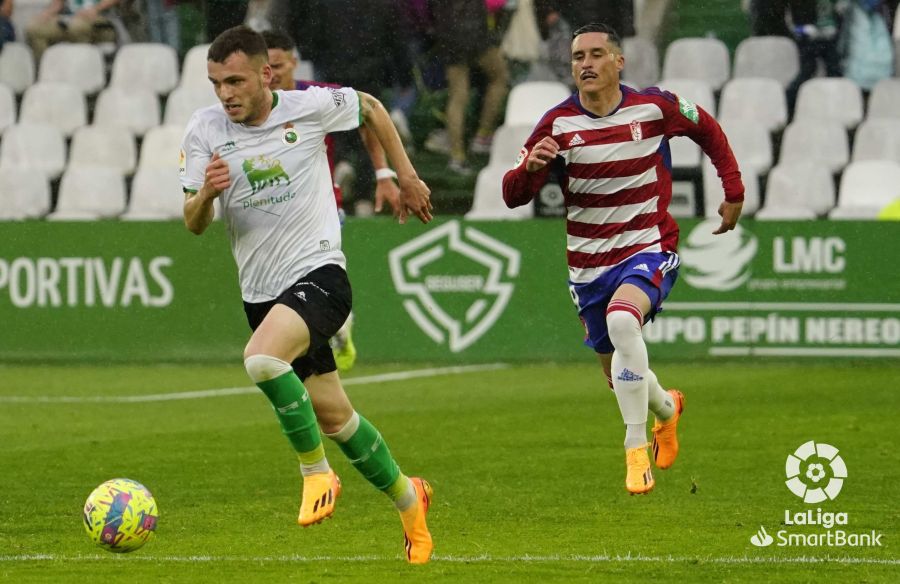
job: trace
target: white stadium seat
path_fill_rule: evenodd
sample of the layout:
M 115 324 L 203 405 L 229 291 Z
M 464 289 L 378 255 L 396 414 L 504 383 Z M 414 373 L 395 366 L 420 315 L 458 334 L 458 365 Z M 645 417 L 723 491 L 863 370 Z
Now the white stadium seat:
M 756 36 L 745 39 L 738 44 L 735 54 L 733 78 L 768 78 L 776 80 L 783 89 L 787 88 L 799 74 L 800 65 L 798 49 L 794 40 L 784 36 Z
M 42 172 L 28 168 L 20 168 L 0 167 L 0 220 L 20 220 L 43 217 L 49 210 L 51 202 L 51 193 L 49 183 L 46 176 Z
M 491 147 L 489 161 L 489 165 L 505 166 L 510 169 L 515 162 L 519 152 L 523 148 L 526 141 L 533 131 L 533 127 L 528 125 L 518 125 L 514 126 L 504 125 L 498 128 L 494 135 Z
M 761 220 L 777 220 L 814 219 L 825 214 L 835 206 L 835 189 L 833 176 L 826 165 L 813 161 L 800 161 L 787 164 L 780 164 L 771 169 L 767 181 L 765 206 L 757 213 L 755 218 Z
M 477 177 L 472 207 L 465 217 L 470 220 L 510 220 L 527 219 L 534 216 L 534 205 L 530 204 L 512 209 L 507 208 L 502 197 L 502 178 L 511 167 L 504 165 L 489 165 L 481 170 Z
M 892 160 L 900 163 L 900 118 L 888 119 L 867 119 L 858 127 L 854 142 L 852 161 L 871 160 Z
M 660 73 L 659 54 L 655 43 L 643 37 L 627 37 L 622 40 L 625 59 L 625 66 L 622 77 L 623 82 L 629 86 L 641 89 L 655 85 L 659 79 Z
M 207 69 L 207 55 L 210 44 L 203 44 L 192 47 L 186 54 L 184 58 L 179 85 L 181 87 L 191 87 L 210 86 Z
M 12 125 L 16 122 L 16 101 L 14 91 L 8 86 L 0 83 L 0 136 L 6 128 Z
M 104 165 L 114 169 L 127 176 L 134 173 L 136 165 L 137 154 L 134 136 L 127 128 L 116 126 L 110 126 L 92 125 L 79 128 L 75 133 L 72 140 L 70 152 L 70 164 L 83 166 L 98 165 Z
M 35 82 L 35 64 L 33 54 L 29 46 L 21 42 L 6 42 L 0 54 L 0 82 L 12 88 L 16 94 L 21 94 Z
M 787 126 L 782 137 L 781 148 L 779 163 L 786 163 L 806 160 L 819 161 L 826 164 L 832 174 L 840 172 L 849 160 L 849 145 L 846 131 L 840 122 L 815 119 L 804 119 L 795 121 Z
M 182 127 L 164 125 L 152 129 L 145 136 L 141 148 L 138 169 L 153 168 L 178 169 L 178 159 L 184 131 Z
M 186 126 L 191 117 L 196 110 L 218 103 L 218 99 L 211 86 L 207 81 L 206 87 L 178 87 L 170 93 L 167 101 L 163 120 L 164 124 Z
M 704 208 L 706 217 L 719 217 L 718 208 L 724 200 L 724 190 L 720 179 L 715 168 L 708 158 L 704 156 L 703 163 L 703 174 Z M 738 159 L 739 166 L 745 190 L 742 214 L 748 216 L 753 215 L 760 207 L 759 181 L 757 173 L 750 167 Z
M 0 168 L 21 168 L 38 170 L 50 179 L 55 179 L 61 174 L 65 166 L 66 158 L 66 146 L 64 138 L 58 128 L 45 123 L 20 122 L 6 129 L 0 144 Z
M 713 89 L 707 81 L 695 79 L 677 78 L 669 78 L 661 81 L 657 84 L 657 87 L 689 100 L 702 108 L 715 118 L 718 113 Z
M 547 111 L 570 97 L 572 93 L 564 83 L 550 81 L 534 81 L 522 83 L 513 87 L 509 94 L 504 123 L 506 125 L 529 125 L 533 128 Z
M 832 219 L 875 219 L 883 208 L 900 198 L 900 163 L 889 161 L 880 161 L 866 160 L 849 164 L 842 175 L 838 194 L 838 205 L 828 216 Z
M 113 63 L 110 86 L 124 88 L 128 90 L 145 89 L 159 95 L 166 95 L 175 88 L 179 81 L 177 53 L 173 47 L 160 43 L 135 43 L 122 46 L 117 52 Z
M 20 114 L 20 121 L 40 123 L 47 123 L 55 126 L 67 137 L 71 136 L 76 129 L 87 124 L 87 105 L 84 93 L 77 87 L 68 83 L 38 82 L 27 89 L 23 97 Z
M 77 87 L 86 94 L 93 95 L 100 91 L 106 84 L 104 59 L 102 52 L 98 46 L 87 43 L 59 43 L 51 46 L 46 50 L 41 58 L 38 82 L 67 83 Z
M 744 167 L 750 167 L 759 175 L 765 175 L 773 165 L 772 143 L 770 133 L 760 124 L 752 120 L 740 119 L 722 120 L 721 126 L 731 146 L 736 158 L 742 161 Z
M 770 132 L 782 129 L 787 122 L 788 116 L 787 103 L 784 88 L 774 79 L 745 77 L 747 78 L 733 79 L 724 85 L 719 104 L 719 120 L 726 120 L 734 119 L 743 120 L 749 120 L 761 125 Z
M 46 217 L 51 220 L 79 221 L 112 218 L 119 216 L 124 210 L 126 202 L 125 180 L 121 173 L 114 169 L 104 165 L 70 165 L 66 170 L 61 180 L 56 210 Z
M 108 87 L 99 94 L 94 110 L 94 123 L 100 125 L 115 125 L 126 127 L 137 136 L 143 136 L 148 130 L 159 125 L 161 118 L 161 110 L 159 100 L 156 94 L 146 89 L 128 89 L 120 87 Z
M 730 60 L 727 46 L 721 40 L 713 38 L 682 38 L 674 41 L 668 46 L 665 54 L 663 70 L 663 80 L 674 79 L 692 79 L 706 81 L 714 91 L 720 89 L 730 77 Z
M 184 198 L 176 166 L 172 164 L 171 168 L 162 168 L 148 167 L 140 169 L 135 176 L 132 184 L 129 208 L 120 218 L 124 220 L 167 220 L 183 218 L 183 208 Z
M 795 109 L 794 120 L 812 119 L 833 120 L 838 122 L 848 129 L 855 128 L 863 118 L 863 99 L 861 89 L 851 80 L 844 78 L 814 78 L 805 82 L 800 86 Z
M 900 119 L 900 79 L 892 78 L 880 80 L 872 90 L 869 98 L 868 105 L 867 119 L 882 118 L 893 118 Z M 900 56 L 898 56 L 897 61 L 900 61 Z

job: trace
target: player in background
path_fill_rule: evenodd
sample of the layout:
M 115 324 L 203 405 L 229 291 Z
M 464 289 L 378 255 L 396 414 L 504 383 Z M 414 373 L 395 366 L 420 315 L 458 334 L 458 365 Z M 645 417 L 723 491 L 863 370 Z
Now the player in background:
M 402 520 L 407 558 L 412 563 L 428 562 L 433 544 L 425 519 L 431 498 L 431 486 L 422 478 L 408 478 L 400 470 L 378 430 L 354 410 L 342 386 L 328 341 L 343 323 L 351 309 L 351 292 L 341 245 L 341 231 L 323 139 L 330 132 L 355 129 L 363 122 L 374 132 L 399 174 L 399 221 L 403 224 L 411 213 L 425 223 L 432 220 L 429 188 L 418 178 L 386 110 L 376 98 L 349 88 L 296 91 L 270 90 L 272 71 L 267 61 L 267 47 L 261 35 L 242 25 L 225 31 L 212 42 L 208 54 L 208 76 L 221 103 L 196 111 L 188 124 L 182 146 L 181 183 L 186 194 L 184 212 L 187 229 L 201 235 L 213 220 L 213 203 L 218 197 L 236 261 L 244 307 L 253 332 L 244 352 L 246 372 L 270 401 L 284 432 L 299 457 L 303 488 L 298 523 L 307 527 L 332 515 L 342 486 L 326 458 L 319 430 L 332 439 L 360 473 L 394 502 Z
M 633 494 L 647 493 L 655 486 L 647 451 L 647 409 L 655 414 L 652 449 L 657 468 L 670 468 L 678 453 L 676 427 L 686 402 L 680 391 L 663 389 L 649 365 L 647 348 L 641 334 L 642 326 L 656 315 L 677 277 L 679 261 L 676 251 L 679 228 L 667 210 L 672 192 L 669 138 L 683 135 L 695 141 L 712 160 L 724 185 L 725 199 L 718 210 L 723 219 L 716 235 L 733 229 L 740 215 L 744 190 L 738 167 L 726 138 L 716 120 L 688 100 L 652 87 L 640 92 L 618 83 L 625 62 L 618 35 L 605 24 L 590 24 L 575 31 L 572 44 L 572 73 L 578 91 L 544 115 L 520 152 L 516 165 L 503 177 L 503 199 L 510 208 L 531 203 L 554 168 L 564 194 L 567 211 L 567 259 L 570 291 L 586 330 L 585 344 L 595 350 L 615 395 L 626 427 L 626 489 Z
M 270 88 L 285 90 L 304 90 L 312 86 L 338 88 L 338 85 L 305 80 L 294 80 L 293 75 L 297 65 L 296 44 L 288 35 L 277 31 L 268 30 L 261 33 L 268 47 L 268 59 L 273 74 Z M 386 201 L 396 215 L 399 208 L 399 189 L 395 181 L 397 174 L 388 166 L 384 150 L 372 131 L 362 124 L 359 128 L 359 134 L 372 163 L 376 175 L 375 211 L 380 213 Z M 352 339 L 353 314 L 351 313 L 342 327 L 331 340 L 331 344 L 339 371 L 345 372 L 351 369 L 357 357 L 357 351 Z M 325 139 L 329 166 L 331 173 L 335 197 L 339 212 L 343 215 L 341 187 L 333 180 L 335 167 L 334 140 L 329 134 Z

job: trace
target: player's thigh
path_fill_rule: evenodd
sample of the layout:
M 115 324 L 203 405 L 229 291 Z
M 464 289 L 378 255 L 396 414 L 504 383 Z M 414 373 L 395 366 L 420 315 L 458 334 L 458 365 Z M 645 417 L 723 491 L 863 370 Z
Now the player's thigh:
M 327 434 L 337 433 L 345 425 L 352 415 L 353 407 L 341 383 L 337 371 L 327 373 L 308 376 L 304 382 L 310 396 L 315 413 L 322 431 Z
M 626 301 L 636 305 L 640 309 L 642 314 L 647 315 L 650 311 L 652 307 L 650 298 L 646 292 L 636 285 L 628 283 L 622 283 L 616 290 L 612 297 L 611 301 L 620 300 Z
M 272 356 L 290 362 L 306 352 L 310 343 L 310 332 L 306 323 L 298 313 L 284 304 L 275 304 L 266 315 L 262 322 L 253 333 L 244 351 L 244 358 L 258 354 Z

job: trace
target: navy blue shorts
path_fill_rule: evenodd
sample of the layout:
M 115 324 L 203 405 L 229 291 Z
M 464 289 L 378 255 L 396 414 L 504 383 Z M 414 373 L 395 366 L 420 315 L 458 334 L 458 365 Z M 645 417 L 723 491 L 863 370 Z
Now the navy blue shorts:
M 613 346 L 609 338 L 606 321 L 606 311 L 613 295 L 622 284 L 632 284 L 644 291 L 650 299 L 652 309 L 645 317 L 645 323 L 653 319 L 662 309 L 662 302 L 668 295 L 677 278 L 678 268 L 680 261 L 676 253 L 670 252 L 648 252 L 637 254 L 608 270 L 595 280 L 586 284 L 570 284 L 570 292 L 586 331 L 584 344 L 598 353 L 613 353 Z

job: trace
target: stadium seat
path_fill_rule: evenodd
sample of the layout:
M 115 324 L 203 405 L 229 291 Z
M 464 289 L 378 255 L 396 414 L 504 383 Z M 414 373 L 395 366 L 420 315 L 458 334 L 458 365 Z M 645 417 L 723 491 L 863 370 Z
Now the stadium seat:
M 94 125 L 80 128 L 75 132 L 71 143 L 69 164 L 84 166 L 97 165 L 106 165 L 128 176 L 134 173 L 136 165 L 137 156 L 134 136 L 127 128 L 116 126 Z
M 900 119 L 900 79 L 892 78 L 882 80 L 876 84 L 871 93 L 868 102 L 867 119 L 882 118 L 891 118 Z M 900 57 L 898 57 L 897 61 L 900 61 Z
M 472 208 L 464 217 L 470 220 L 515 220 L 532 218 L 534 214 L 534 205 L 530 204 L 512 209 L 508 208 L 502 199 L 502 182 L 504 174 L 511 168 L 507 165 L 496 165 L 492 164 L 482 169 L 477 176 Z
M 183 209 L 184 199 L 177 169 L 173 164 L 170 168 L 145 167 L 140 169 L 136 174 L 132 184 L 129 208 L 120 218 L 124 220 L 166 220 L 183 218 Z
M 718 212 L 719 206 L 724 200 L 724 191 L 716 170 L 708 158 L 704 156 L 703 163 L 703 171 L 704 211 L 706 217 L 719 217 Z M 745 190 L 742 216 L 751 216 L 760 208 L 759 178 L 757 174 L 752 167 L 738 159 L 740 169 Z
M 0 172 L 0 220 L 20 220 L 43 217 L 49 210 L 51 202 L 51 193 L 49 183 L 46 177 L 42 172 L 29 168 L 21 168 L 1 167 Z
M 659 79 L 660 72 L 659 55 L 655 43 L 642 37 L 628 37 L 623 39 L 623 53 L 626 60 L 622 78 L 624 83 L 637 89 L 641 89 L 655 85 Z
M 33 54 L 29 46 L 24 43 L 16 42 L 6 42 L 0 54 L 0 82 L 10 87 L 17 94 L 21 94 L 35 82 L 35 66 Z
M 772 166 L 773 160 L 771 136 L 765 127 L 754 120 L 742 119 L 730 119 L 721 121 L 721 126 L 731 146 L 736 158 L 742 161 L 743 166 L 749 166 L 760 176 L 765 175 Z
M 69 165 L 61 179 L 56 209 L 46 219 L 71 221 L 113 218 L 119 216 L 124 210 L 126 202 L 125 180 L 120 172 L 106 165 Z
M 78 87 L 66 83 L 38 82 L 27 89 L 23 97 L 20 113 L 20 121 L 51 124 L 60 130 L 65 137 L 70 137 L 76 129 L 87 124 L 87 105 L 84 93 Z
M 852 163 L 847 166 L 841 178 L 838 194 L 838 205 L 828 216 L 833 219 L 875 219 L 882 209 L 900 197 L 900 163 L 892 161 L 881 161 L 867 160 Z
M 142 136 L 150 129 L 159 125 L 161 117 L 159 100 L 156 94 L 146 89 L 128 89 L 121 87 L 108 87 L 99 94 L 94 110 L 94 123 L 100 125 L 116 125 L 127 128 L 137 136 Z
M 800 86 L 795 109 L 794 120 L 813 119 L 835 120 L 848 129 L 855 128 L 863 118 L 863 99 L 861 90 L 851 79 L 841 78 L 814 78 L 805 82 Z
M 668 47 L 665 54 L 663 70 L 663 79 L 690 79 L 706 81 L 713 90 L 719 90 L 730 77 L 730 60 L 727 46 L 720 40 L 713 38 L 683 38 L 673 41 Z
M 66 156 L 66 144 L 63 136 L 58 128 L 46 123 L 20 121 L 6 130 L 0 143 L 0 168 L 13 168 L 34 169 L 40 171 L 50 179 L 55 179 L 61 174 L 65 166 Z
M 815 119 L 796 120 L 787 126 L 782 138 L 779 164 L 805 160 L 820 161 L 826 165 L 832 173 L 839 173 L 849 160 L 849 145 L 846 131 L 842 125 L 836 121 L 831 121 Z
M 178 58 L 175 49 L 168 45 L 160 43 L 135 43 L 125 45 L 119 49 L 113 62 L 110 86 L 123 88 L 131 91 L 137 89 L 145 89 L 159 95 L 166 95 L 175 88 L 179 81 L 178 72 Z
M 572 93 L 566 85 L 560 82 L 544 81 L 534 81 L 521 83 L 513 87 L 508 97 L 504 125 L 529 125 L 533 128 L 547 111 L 570 97 Z
M 768 78 L 776 80 L 781 86 L 784 91 L 799 74 L 800 65 L 798 49 L 795 42 L 791 38 L 780 36 L 757 36 L 747 38 L 739 43 L 735 52 L 733 78 Z
M 94 95 L 106 85 L 105 68 L 103 54 L 98 46 L 87 43 L 58 43 L 49 47 L 42 56 L 39 69 L 38 82 L 67 83 L 77 87 L 87 95 Z
M 854 142 L 852 157 L 853 162 L 864 160 L 892 160 L 900 163 L 900 118 L 892 119 L 870 119 L 865 121 L 858 127 Z
M 748 120 L 761 125 L 769 132 L 780 130 L 786 125 L 788 117 L 787 104 L 784 88 L 777 81 L 772 79 L 747 77 L 738 79 L 732 79 L 724 86 L 719 103 L 719 120 Z
M 197 45 L 188 50 L 183 61 L 181 76 L 179 83 L 179 87 L 210 87 L 207 70 L 207 55 L 210 44 L 203 44 Z
M 519 125 L 515 126 L 503 125 L 497 129 L 494 135 L 488 165 L 504 166 L 505 165 L 507 169 L 512 168 L 520 151 L 531 134 L 533 127 L 528 125 Z
M 658 87 L 682 97 L 694 103 L 702 108 L 715 118 L 718 113 L 713 89 L 707 81 L 695 79 L 677 78 L 668 78 L 661 81 L 657 84 Z
M 196 110 L 218 103 L 218 99 L 213 90 L 211 84 L 207 81 L 206 86 L 200 87 L 191 86 L 187 87 L 183 86 L 177 88 L 170 93 L 166 105 L 163 122 L 172 125 L 186 126 L 192 115 Z
M 168 169 L 177 168 L 178 160 L 183 134 L 183 128 L 179 126 L 164 125 L 152 129 L 146 134 L 142 143 L 138 167 L 139 171 L 146 168 L 159 168 Z
M 815 161 L 800 161 L 787 164 L 780 164 L 771 169 L 767 180 L 765 206 L 756 215 L 755 219 L 766 220 L 814 219 L 826 213 L 835 206 L 835 189 L 833 176 L 827 166 Z
M 16 119 L 16 104 L 15 95 L 12 89 L 4 84 L 0 84 L 0 134 L 1 136 L 5 129 L 15 123 Z

